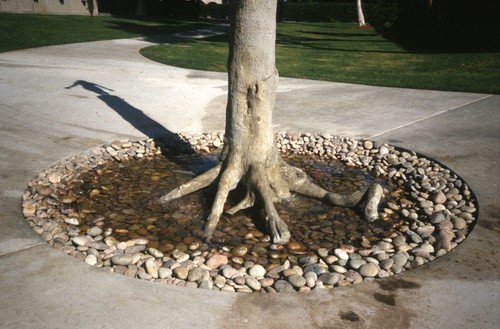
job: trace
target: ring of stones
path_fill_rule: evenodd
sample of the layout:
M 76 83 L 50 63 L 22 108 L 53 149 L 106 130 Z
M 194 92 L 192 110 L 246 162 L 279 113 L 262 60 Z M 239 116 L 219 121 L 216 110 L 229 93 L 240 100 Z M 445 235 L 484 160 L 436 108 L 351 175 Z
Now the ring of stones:
M 95 170 L 109 162 L 126 162 L 162 156 L 162 145 L 155 139 L 117 141 L 81 152 L 46 169 L 30 181 L 23 197 L 23 214 L 30 226 L 47 243 L 73 257 L 106 270 L 145 280 L 181 286 L 236 292 L 264 292 L 307 291 L 349 285 L 401 273 L 431 261 L 445 254 L 465 240 L 475 224 L 478 214 L 477 200 L 467 184 L 454 172 L 436 161 L 407 150 L 366 140 L 358 140 L 326 134 L 298 133 L 276 133 L 276 142 L 280 152 L 338 160 L 348 167 L 354 167 L 385 179 L 401 191 L 400 195 L 387 198 L 380 208 L 380 221 L 396 213 L 402 223 L 389 235 L 374 241 L 361 240 L 361 244 L 344 243 L 330 248 L 319 248 L 313 253 L 301 254 L 299 246 L 291 263 L 289 258 L 272 266 L 264 266 L 255 261 L 236 261 L 235 251 L 222 243 L 212 248 L 162 251 L 145 236 L 122 241 L 114 238 L 114 232 L 96 223 L 82 223 L 84 219 L 72 215 L 65 206 L 76 203 L 76 196 L 64 195 L 64 190 L 78 180 L 81 173 Z M 179 134 L 179 139 L 199 153 L 213 152 L 222 149 L 223 133 L 216 132 L 197 135 Z M 280 248 L 268 243 L 270 251 Z

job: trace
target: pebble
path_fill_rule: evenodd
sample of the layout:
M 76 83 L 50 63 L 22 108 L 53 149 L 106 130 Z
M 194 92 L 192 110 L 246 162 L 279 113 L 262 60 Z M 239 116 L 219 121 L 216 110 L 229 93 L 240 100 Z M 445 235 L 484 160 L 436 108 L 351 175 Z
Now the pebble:
M 260 283 L 262 288 L 265 288 L 270 287 L 274 284 L 274 280 L 270 278 L 262 278 L 264 279 L 260 279 L 259 282 Z
M 327 271 L 327 266 L 324 266 L 326 265 L 319 263 L 315 263 L 317 264 L 312 264 L 305 267 L 303 271 L 305 273 L 309 272 L 313 272 L 317 275 L 319 275 Z
M 262 277 L 264 277 L 266 273 L 266 271 L 264 267 L 261 265 L 257 264 L 253 266 L 248 270 L 249 275 L 250 275 L 257 278 Z
M 350 270 L 344 274 L 345 279 L 352 282 L 354 284 L 361 283 L 363 280 L 363 276 L 362 278 L 361 274 L 356 271 Z M 379 272 L 379 277 L 380 275 L 380 270 Z
M 216 287 L 220 288 L 220 289 L 224 287 L 227 281 L 225 277 L 220 275 L 216 275 L 213 280 Z
M 103 232 L 103 230 L 99 227 L 95 226 L 87 230 L 87 234 L 92 237 L 96 237 L 102 234 Z
M 179 266 L 173 269 L 173 276 L 179 279 L 183 280 L 187 279 L 189 272 L 189 271 L 186 267 L 182 266 Z
M 394 265 L 399 266 L 401 267 L 405 265 L 408 260 L 408 255 L 403 252 L 397 252 L 393 257 L 392 259 L 394 263 Z
M 338 265 L 333 265 L 332 267 L 333 271 L 335 271 L 337 273 L 343 273 L 347 272 L 347 269 L 345 267 Z
M 111 258 L 111 262 L 116 265 L 117 265 L 127 266 L 133 264 L 133 257 L 130 255 L 118 255 Z
M 215 254 L 207 260 L 206 265 L 213 269 L 217 269 L 218 268 L 222 265 L 224 265 L 228 263 L 228 257 L 224 255 L 216 254 Z
M 306 257 L 302 257 L 299 259 L 299 263 L 303 265 L 308 265 L 313 264 L 318 262 L 318 257 L 316 256 L 304 256 Z
M 163 267 L 162 267 L 158 269 L 158 275 L 160 279 L 164 279 L 172 277 L 173 271 L 171 269 Z
M 278 292 L 293 292 L 294 290 L 293 286 L 288 282 L 284 280 L 279 280 L 275 282 L 273 288 Z
M 255 277 L 251 276 L 247 276 L 246 278 L 245 276 L 245 284 L 252 289 L 252 290 L 257 291 L 261 290 L 262 287 L 261 284 Z
M 434 232 L 435 228 L 433 225 L 423 225 L 425 226 L 418 227 L 416 231 L 418 235 L 422 237 L 422 238 L 426 238 Z
M 406 238 L 402 234 L 398 234 L 392 241 L 392 244 L 396 247 L 398 247 L 406 243 Z
M 238 285 L 244 285 L 246 281 L 244 276 L 242 275 L 240 275 L 233 278 L 234 283 L 236 283 Z
M 82 246 L 86 245 L 87 241 L 85 238 L 78 236 L 76 237 L 74 237 L 70 240 L 77 246 Z
M 374 277 L 377 275 L 379 270 L 378 266 L 372 263 L 368 263 L 363 265 L 359 268 L 359 272 L 362 276 L 367 277 Z
M 382 145 L 379 149 L 379 154 L 381 155 L 385 155 L 389 153 L 390 151 L 388 147 L 384 145 Z
M 41 235 L 42 240 L 45 240 L 43 241 L 48 242 L 53 239 L 53 235 L 51 233 L 47 232 L 43 232 Z
M 394 264 L 394 260 L 391 258 L 387 258 L 389 259 L 382 260 L 379 265 L 380 265 L 381 268 L 386 270 L 390 269 L 393 265 Z
M 299 288 L 306 285 L 306 279 L 302 276 L 297 274 L 293 274 L 287 277 L 288 282 L 294 287 L 297 288 Z
M 433 206 L 434 205 L 432 201 L 428 200 L 421 200 L 419 204 L 421 208 L 432 208 Z
M 378 245 L 376 246 L 382 250 L 386 250 L 391 249 L 394 247 L 391 244 L 391 243 L 384 241 L 380 241 L 375 245 Z
M 319 256 L 325 258 L 323 257 L 328 257 L 329 255 L 329 249 L 325 248 L 319 248 L 317 251 L 317 252 Z
M 230 266 L 225 266 L 222 270 L 222 274 L 225 278 L 230 279 L 234 277 L 235 275 L 239 273 L 240 272 L 236 269 Z
M 152 276 L 151 277 L 156 279 L 157 278 L 159 277 L 159 265 L 155 260 L 151 258 L 146 261 L 145 266 L 147 273 Z
M 430 253 L 434 253 L 435 249 L 434 248 L 430 243 L 426 241 L 423 244 L 416 248 L 412 249 L 412 253 L 417 253 L 422 251 L 425 252 Z
M 290 250 L 300 250 L 304 249 L 304 245 L 300 244 L 302 243 L 296 242 L 291 242 L 287 244 L 287 248 Z
M 241 245 L 234 248 L 233 247 L 232 253 L 236 256 L 242 257 L 246 255 L 248 251 L 248 246 L 244 245 Z
M 340 259 L 341 260 L 348 260 L 349 258 L 348 254 L 344 250 L 340 248 L 336 248 L 335 250 L 334 248 L 334 255 Z
M 446 196 L 442 191 L 438 191 L 433 193 L 432 193 L 431 197 L 431 201 L 436 204 L 444 204 L 447 200 Z
M 48 173 L 47 177 L 50 183 L 55 184 L 60 183 L 62 178 L 62 174 L 54 172 L 49 174 Z
M 203 289 L 212 290 L 213 288 L 213 282 L 209 280 L 202 280 L 199 285 L 198 288 Z
M 148 253 L 154 257 L 157 258 L 163 258 L 164 256 L 164 254 L 155 248 L 148 248 Z M 182 262 L 181 260 L 180 262 Z
M 453 219 L 453 225 L 455 229 L 460 230 L 465 229 L 467 226 L 467 224 L 466 220 L 460 217 L 457 217 Z
M 329 265 L 330 265 L 338 261 L 339 260 L 338 257 L 337 257 L 333 255 L 329 255 L 324 258 L 324 262 Z
M 64 217 L 64 222 L 69 225 L 73 225 L 77 226 L 81 224 L 80 223 L 78 219 L 74 217 L 66 217 L 65 219 Z
M 412 249 L 413 247 L 408 244 L 406 244 L 406 243 L 398 247 L 398 251 L 406 252 Z
M 203 278 L 205 271 L 202 269 L 198 267 L 195 267 L 190 270 L 187 277 L 188 281 L 195 282 L 201 281 Z
M 359 269 L 362 265 L 366 264 L 366 261 L 361 259 L 351 259 L 348 264 L 349 264 L 350 267 L 354 269 Z M 344 272 L 338 272 L 340 273 L 346 273 Z M 339 271 L 335 271 L 337 272 Z
M 308 272 L 303 275 L 306 280 L 306 285 L 311 288 L 313 288 L 315 285 L 318 278 L 317 274 L 313 272 Z
M 97 261 L 97 257 L 95 255 L 89 254 L 91 255 L 87 255 L 85 259 L 85 263 L 89 264 L 90 265 L 96 265 L 98 260 Z
M 409 236 L 412 242 L 416 243 L 417 244 L 423 243 L 421 242 L 423 241 L 422 238 L 418 234 L 411 232 L 411 234 Z
M 365 140 L 367 141 L 364 141 L 363 146 L 365 149 L 370 150 L 373 148 L 373 142 L 369 140 Z
M 332 285 L 332 286 L 336 284 L 340 280 L 341 276 L 337 273 L 333 273 L 328 272 L 321 274 L 318 278 L 318 280 L 322 282 L 323 284 Z
M 235 292 L 235 291 L 234 287 L 230 286 L 225 286 L 221 288 L 221 291 L 228 292 Z

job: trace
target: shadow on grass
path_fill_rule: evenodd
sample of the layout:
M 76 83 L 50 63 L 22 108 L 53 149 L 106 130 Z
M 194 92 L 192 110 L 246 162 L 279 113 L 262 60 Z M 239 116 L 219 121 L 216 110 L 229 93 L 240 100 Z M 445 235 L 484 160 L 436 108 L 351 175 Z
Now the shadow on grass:
M 124 31 L 135 34 L 147 36 L 177 32 L 181 32 L 183 31 L 197 29 L 210 26 L 210 24 L 204 22 L 167 19 L 163 20 L 143 18 L 134 17 L 133 20 L 125 17 L 119 17 L 120 20 L 109 21 L 106 28 Z
M 396 54 L 394 53 L 406 54 L 406 51 L 399 50 L 379 49 L 372 47 L 363 48 L 363 43 L 376 44 L 390 43 L 386 40 L 363 40 L 361 39 L 325 38 L 320 39 L 316 38 L 305 38 L 281 33 L 277 33 L 277 45 L 288 47 L 306 48 L 314 50 L 333 51 L 353 52 L 380 53 L 387 53 Z M 347 47 L 341 47 L 341 45 L 345 45 L 347 43 L 355 43 L 351 48 Z M 349 36 L 349 33 L 341 33 L 338 35 Z M 334 36 L 334 33 L 330 34 Z M 326 46 L 330 44 L 332 46 Z M 314 33 L 319 34 L 323 33 Z

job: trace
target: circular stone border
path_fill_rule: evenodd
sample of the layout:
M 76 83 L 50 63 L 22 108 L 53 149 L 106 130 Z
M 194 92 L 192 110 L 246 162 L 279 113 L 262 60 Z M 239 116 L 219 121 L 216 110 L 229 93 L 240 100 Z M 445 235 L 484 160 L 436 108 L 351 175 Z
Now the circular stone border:
M 110 230 L 104 231 L 98 226 L 90 227 L 86 234 L 80 233 L 79 220 L 55 209 L 57 205 L 75 202 L 75 197 L 58 197 L 54 192 L 77 178 L 79 174 L 103 165 L 108 161 L 126 161 L 173 152 L 171 135 L 168 139 L 157 139 L 116 141 L 86 150 L 55 164 L 42 172 L 28 184 L 28 188 L 23 195 L 23 213 L 28 223 L 41 238 L 54 247 L 91 265 L 131 277 L 181 286 L 227 291 L 248 292 L 270 292 L 303 291 L 349 285 L 401 273 L 429 262 L 447 253 L 465 239 L 472 229 L 478 216 L 477 199 L 466 183 L 455 173 L 442 164 L 414 152 L 386 144 L 322 134 L 280 132 L 275 135 L 278 148 L 281 152 L 318 156 L 327 159 L 337 159 L 345 165 L 360 168 L 376 176 L 385 176 L 404 192 L 395 199 L 391 195 L 379 210 L 381 220 L 396 211 L 404 221 L 396 233 L 373 244 L 343 245 L 331 250 L 319 248 L 316 255 L 304 255 L 297 260 L 301 266 L 291 266 L 288 260 L 268 271 L 260 265 L 247 262 L 239 270 L 227 264 L 230 255 L 223 245 L 217 250 L 188 254 L 175 249 L 169 256 L 148 245 L 148 238 L 139 238 L 119 243 Z M 222 148 L 224 134 L 216 132 L 197 135 L 179 134 L 173 142 L 188 145 L 197 152 L 213 152 Z

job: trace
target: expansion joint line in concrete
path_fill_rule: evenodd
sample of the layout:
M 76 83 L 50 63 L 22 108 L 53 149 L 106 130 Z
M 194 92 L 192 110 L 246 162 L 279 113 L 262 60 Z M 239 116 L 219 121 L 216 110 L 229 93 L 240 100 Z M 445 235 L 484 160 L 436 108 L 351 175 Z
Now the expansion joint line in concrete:
M 48 244 L 42 241 L 41 242 L 26 246 L 18 249 L 12 250 L 6 252 L 0 253 L 0 258 L 13 254 L 20 252 L 26 251 L 40 246 L 48 245 Z
M 373 135 L 369 136 L 368 139 L 372 139 L 391 132 L 404 128 L 423 121 L 448 112 L 467 106 L 486 99 L 491 97 L 494 95 L 486 95 L 482 97 L 463 104 L 447 109 L 438 112 L 433 114 L 413 121 L 393 128 L 383 131 Z

